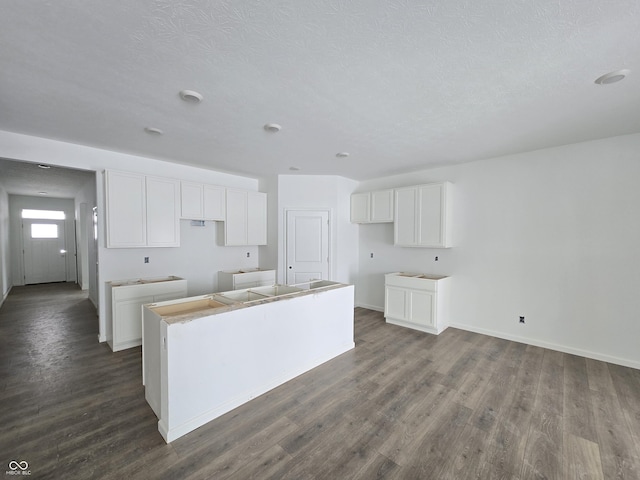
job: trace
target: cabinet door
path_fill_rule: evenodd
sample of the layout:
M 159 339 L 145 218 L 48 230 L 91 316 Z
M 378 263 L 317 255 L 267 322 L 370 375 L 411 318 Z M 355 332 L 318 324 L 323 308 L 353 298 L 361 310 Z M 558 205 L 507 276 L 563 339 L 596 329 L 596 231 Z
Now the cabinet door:
M 370 193 L 357 193 L 351 195 L 351 214 L 350 212 L 351 223 L 369 223 Z
M 417 198 L 418 192 L 416 187 L 406 187 L 408 188 L 396 189 L 395 196 L 395 211 L 394 234 L 394 244 L 404 246 L 415 246 L 417 242 L 417 217 L 416 219 Z
M 204 219 L 203 204 L 203 184 L 185 182 L 181 182 L 181 217 L 188 219 Z
M 118 346 L 124 344 L 141 340 L 142 336 L 142 305 L 146 303 L 150 303 L 154 300 L 152 296 L 142 296 L 130 300 L 116 301 L 113 309 L 114 351 L 119 350 Z
M 394 211 L 393 207 L 394 201 L 394 190 L 391 189 L 387 190 L 371 192 L 370 197 L 370 223 L 378 223 L 393 222 L 394 218 Z
M 443 236 L 444 230 L 444 206 L 443 202 L 444 196 L 444 184 L 434 184 L 432 185 L 426 185 L 419 188 L 419 219 L 418 244 L 422 246 L 440 247 L 445 245 Z
M 146 182 L 147 206 L 147 246 L 154 247 L 177 247 L 180 243 L 179 235 L 180 201 L 180 186 L 179 181 L 167 178 L 147 177 Z
M 145 246 L 147 240 L 146 222 L 147 224 L 146 208 L 145 175 L 120 172 L 105 171 L 107 242 L 107 248 L 121 248 Z
M 267 245 L 267 194 L 259 192 L 247 192 L 247 245 Z
M 225 237 L 225 245 L 247 245 L 247 192 L 243 191 L 227 189 L 226 194 Z
M 433 327 L 434 301 L 434 292 L 409 290 L 407 292 L 409 308 L 408 309 L 408 316 L 407 320 L 413 323 L 427 327 Z
M 204 207 L 203 218 L 207 220 L 225 221 L 225 188 L 211 185 L 203 185 L 203 209 Z
M 406 320 L 408 317 L 406 293 L 405 289 L 387 286 L 385 289 L 385 307 L 384 316 L 390 318 L 400 320 Z

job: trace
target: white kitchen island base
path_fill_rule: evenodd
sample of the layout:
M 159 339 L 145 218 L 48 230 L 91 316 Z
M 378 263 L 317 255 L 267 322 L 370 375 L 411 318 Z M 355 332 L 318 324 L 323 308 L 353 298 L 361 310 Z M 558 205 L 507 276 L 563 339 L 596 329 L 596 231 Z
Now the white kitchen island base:
M 226 305 L 216 300 L 217 295 L 208 295 L 144 306 L 143 325 L 143 341 L 145 396 L 159 419 L 159 430 L 166 442 L 170 442 L 244 403 L 349 350 L 354 348 L 353 323 L 354 289 L 353 285 L 336 284 L 326 287 L 261 300 Z

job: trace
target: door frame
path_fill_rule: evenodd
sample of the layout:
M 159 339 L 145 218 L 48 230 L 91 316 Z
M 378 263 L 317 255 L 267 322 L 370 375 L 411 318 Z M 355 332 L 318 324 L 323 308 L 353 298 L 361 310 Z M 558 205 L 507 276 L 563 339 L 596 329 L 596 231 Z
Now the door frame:
M 287 224 L 287 220 L 288 212 L 292 211 L 311 212 L 320 212 L 328 214 L 328 250 L 327 254 L 329 259 L 328 264 L 328 280 L 331 280 L 334 271 L 333 238 L 333 212 L 331 208 L 323 207 L 314 208 L 308 207 L 285 207 L 283 211 L 282 224 L 282 259 L 280 263 L 282 283 L 286 283 L 287 275 L 287 270 L 288 260 L 287 255 L 288 247 Z

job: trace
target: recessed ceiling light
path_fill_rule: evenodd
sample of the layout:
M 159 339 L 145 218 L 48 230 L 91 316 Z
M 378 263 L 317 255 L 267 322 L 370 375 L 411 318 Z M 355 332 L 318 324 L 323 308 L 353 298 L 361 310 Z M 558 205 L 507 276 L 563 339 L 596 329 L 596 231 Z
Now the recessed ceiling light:
M 595 80 L 595 83 L 601 85 L 606 85 L 618 82 L 624 79 L 630 72 L 628 69 L 623 69 L 616 71 L 610 72 L 602 76 Z
M 49 169 L 52 168 L 48 165 L 42 164 L 38 164 L 38 167 L 42 169 Z
M 350 154 L 347 152 L 340 152 L 336 154 L 336 157 L 341 158 L 345 158 L 349 156 Z
M 37 193 L 40 195 L 47 195 L 47 192 L 42 191 Z
M 152 127 L 145 127 L 145 132 L 149 134 L 159 136 L 163 135 L 163 131 L 160 129 Z
M 280 131 L 282 127 L 278 124 L 272 123 L 268 123 L 264 125 L 264 129 L 269 132 L 274 133 L 276 133 Z
M 185 101 L 191 103 L 199 103 L 203 100 L 203 96 L 199 93 L 195 91 L 191 90 L 183 90 L 179 92 L 180 97 Z
M 300 171 L 301 169 L 300 167 L 292 166 L 288 168 L 290 169 L 288 170 L 295 171 Z

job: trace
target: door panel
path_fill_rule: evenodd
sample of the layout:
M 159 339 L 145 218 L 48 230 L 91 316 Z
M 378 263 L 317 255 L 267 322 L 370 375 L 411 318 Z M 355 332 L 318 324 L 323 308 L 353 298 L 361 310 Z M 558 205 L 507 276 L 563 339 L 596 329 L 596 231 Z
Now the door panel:
M 287 228 L 286 237 L 287 267 L 286 282 L 290 284 L 300 283 L 315 279 L 328 279 L 329 275 L 329 211 L 287 211 Z
M 65 224 L 63 220 L 25 220 L 23 222 L 23 240 L 24 274 L 25 284 L 45 283 L 66 281 L 66 257 Z

